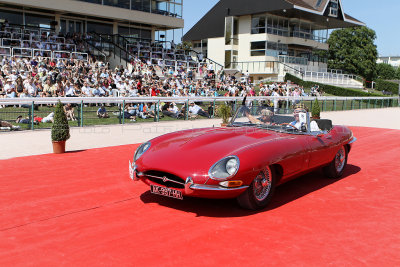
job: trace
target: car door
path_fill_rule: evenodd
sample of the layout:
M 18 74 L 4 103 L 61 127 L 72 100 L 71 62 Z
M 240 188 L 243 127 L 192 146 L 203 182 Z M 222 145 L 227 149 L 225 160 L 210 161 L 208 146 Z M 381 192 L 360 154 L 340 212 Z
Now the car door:
M 308 168 L 308 164 L 306 159 L 307 151 L 309 146 L 308 141 L 308 135 L 298 134 L 300 135 L 293 135 L 292 138 L 285 140 L 285 143 L 281 147 L 283 153 L 281 154 L 282 158 L 280 159 L 280 163 L 284 171 L 283 176 L 283 180 L 285 180 L 303 171 Z
M 332 153 L 336 146 L 333 138 L 331 132 L 324 132 L 320 131 L 322 132 L 311 134 L 308 137 L 308 149 L 309 153 L 307 155 L 306 161 L 308 161 L 308 167 L 311 169 L 322 165 L 330 162 L 333 158 L 334 153 Z

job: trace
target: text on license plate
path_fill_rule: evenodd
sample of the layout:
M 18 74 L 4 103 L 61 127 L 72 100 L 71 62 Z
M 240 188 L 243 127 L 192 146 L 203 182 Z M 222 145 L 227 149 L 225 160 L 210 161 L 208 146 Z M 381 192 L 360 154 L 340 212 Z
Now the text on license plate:
M 153 185 L 151 185 L 151 193 L 164 196 L 178 199 L 183 200 L 183 197 L 181 192 L 180 191 L 169 188 Z

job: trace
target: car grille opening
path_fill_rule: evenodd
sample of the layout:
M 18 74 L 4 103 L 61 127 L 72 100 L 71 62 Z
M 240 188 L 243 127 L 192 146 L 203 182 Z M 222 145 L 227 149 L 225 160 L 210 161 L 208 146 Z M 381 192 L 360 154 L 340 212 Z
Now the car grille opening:
M 144 173 L 145 178 L 155 183 L 166 187 L 173 188 L 183 189 L 185 186 L 185 181 L 181 178 L 175 175 L 169 173 L 158 171 L 148 171 Z

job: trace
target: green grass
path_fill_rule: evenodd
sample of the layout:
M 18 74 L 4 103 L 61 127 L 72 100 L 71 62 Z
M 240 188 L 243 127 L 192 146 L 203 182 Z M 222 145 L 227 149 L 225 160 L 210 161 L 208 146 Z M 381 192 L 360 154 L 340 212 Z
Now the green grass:
M 332 100 L 323 101 L 319 101 L 321 112 L 326 111 L 332 111 L 379 108 L 384 107 L 396 107 L 399 105 L 398 100 L 392 100 L 386 99 L 384 100 L 340 100 L 336 101 Z M 109 114 L 110 118 L 98 118 L 96 114 L 98 107 L 94 106 L 89 106 L 87 107 L 83 107 L 83 126 L 106 125 L 131 124 L 140 123 L 150 123 L 155 121 L 154 118 L 142 119 L 137 117 L 136 122 L 131 121 L 128 119 L 119 119 L 118 116 L 120 110 L 118 106 L 105 107 Z M 17 116 L 21 115 L 24 117 L 29 117 L 29 108 L 11 107 L 8 107 L 0 109 L 0 119 L 3 120 L 8 121 L 16 125 L 15 121 Z M 40 106 L 34 111 L 34 115 L 42 118 L 46 116 L 54 110 L 54 107 Z M 37 125 L 34 125 L 34 129 L 49 129 L 52 127 L 52 123 L 41 123 Z M 301 101 L 311 112 L 313 100 Z M 178 119 L 165 116 L 159 118 L 159 121 L 173 121 Z M 22 130 L 27 130 L 31 129 L 31 124 L 19 124 Z M 70 127 L 78 127 L 78 121 L 69 121 Z M 292 104 L 290 101 L 288 106 L 286 101 L 283 101 L 282 109 L 287 107 L 292 108 Z M 77 106 L 75 108 L 75 117 L 80 117 Z M 201 106 L 207 111 L 209 103 L 205 103 Z M 196 120 L 207 119 L 203 117 L 197 116 Z M 179 103 L 177 107 L 181 108 L 183 106 Z M 222 102 L 217 102 L 217 105 L 224 103 Z M 237 102 L 237 108 L 241 103 Z M 254 102 L 258 105 L 258 100 Z M 161 111 L 158 115 L 162 116 Z M 184 120 L 183 118 L 178 120 Z

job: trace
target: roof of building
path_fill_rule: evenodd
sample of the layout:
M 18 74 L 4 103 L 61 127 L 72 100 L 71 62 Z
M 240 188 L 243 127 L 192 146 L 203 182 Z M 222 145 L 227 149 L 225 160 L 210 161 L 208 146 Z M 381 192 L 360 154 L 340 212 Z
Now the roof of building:
M 330 29 L 352 27 L 365 25 L 364 23 L 342 12 L 341 0 L 339 0 L 339 14 L 338 18 L 329 17 L 327 7 L 330 0 L 266 0 L 262 1 L 258 0 L 220 0 L 217 4 L 190 29 L 183 37 L 184 41 L 189 41 L 220 37 L 224 36 L 225 17 L 230 16 L 239 16 L 260 14 L 267 13 L 293 18 L 300 18 L 306 20 L 312 21 L 317 24 L 322 25 Z

